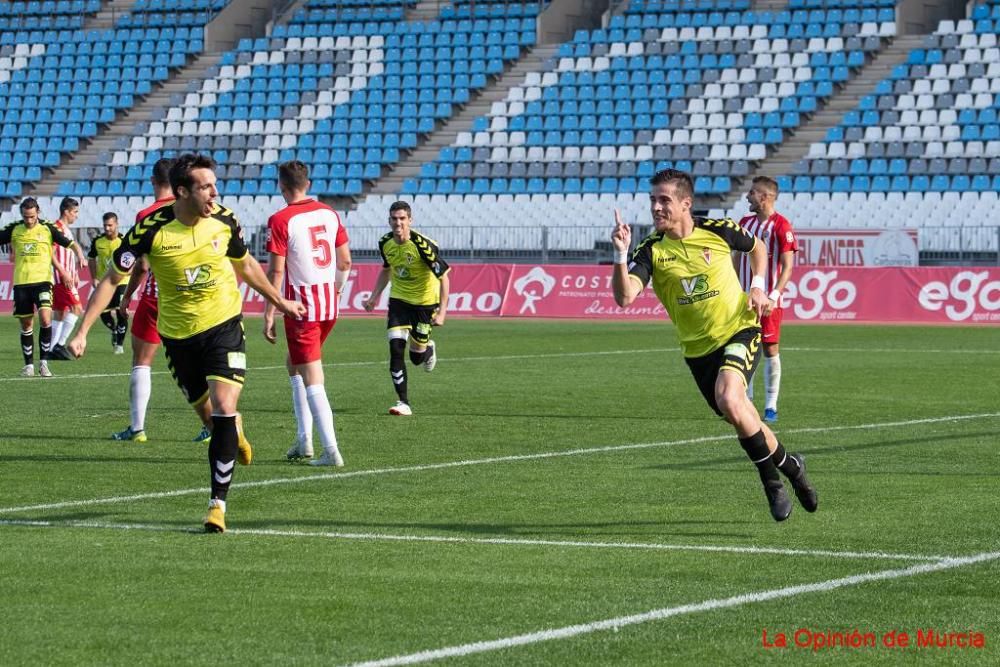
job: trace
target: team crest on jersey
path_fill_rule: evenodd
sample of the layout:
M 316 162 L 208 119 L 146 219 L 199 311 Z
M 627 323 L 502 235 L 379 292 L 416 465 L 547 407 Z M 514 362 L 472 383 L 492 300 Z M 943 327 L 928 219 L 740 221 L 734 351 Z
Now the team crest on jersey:
M 220 242 L 218 238 L 213 238 L 211 242 L 212 246 L 215 251 L 218 251 L 220 246 Z
M 706 264 L 710 264 L 712 256 L 711 248 L 702 248 L 702 256 Z

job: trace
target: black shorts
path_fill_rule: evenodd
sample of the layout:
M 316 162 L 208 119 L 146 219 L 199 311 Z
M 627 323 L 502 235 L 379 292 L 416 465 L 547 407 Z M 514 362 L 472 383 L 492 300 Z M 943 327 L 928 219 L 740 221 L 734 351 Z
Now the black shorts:
M 127 286 L 124 284 L 119 284 L 116 288 L 111 300 L 104 310 L 107 311 L 117 310 L 121 303 L 125 290 Z
M 724 369 L 737 371 L 744 380 L 744 385 L 748 386 L 760 359 L 761 353 L 761 333 L 759 328 L 754 327 L 739 331 L 727 342 L 711 353 L 705 356 L 685 359 L 702 394 L 710 406 L 717 414 L 722 415 L 715 398 L 715 386 L 719 373 Z
M 170 371 L 188 402 L 194 405 L 202 404 L 208 395 L 208 381 L 219 381 L 242 386 L 245 380 L 246 366 L 244 329 L 241 314 L 225 322 L 186 339 L 172 339 L 161 335 Z
M 411 339 L 416 342 L 425 345 L 429 342 L 432 327 L 431 323 L 439 304 L 427 305 L 414 305 L 398 299 L 390 298 L 388 305 L 387 329 L 392 330 L 409 330 Z
M 14 285 L 13 290 L 14 316 L 20 318 L 32 318 L 36 309 L 52 308 L 52 284 L 48 282 L 19 285 Z

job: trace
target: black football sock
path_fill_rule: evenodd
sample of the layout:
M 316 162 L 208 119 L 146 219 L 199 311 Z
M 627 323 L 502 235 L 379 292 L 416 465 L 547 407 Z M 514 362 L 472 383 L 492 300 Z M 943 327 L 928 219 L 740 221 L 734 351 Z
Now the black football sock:
M 755 434 L 746 438 L 739 438 L 741 446 L 745 451 L 752 462 L 757 466 L 762 482 L 767 486 L 769 482 L 780 482 L 780 476 L 769 451 L 764 433 L 762 429 Z
M 790 479 L 795 478 L 798 474 L 800 470 L 800 465 L 796 459 L 788 455 L 781 443 L 779 442 L 776 449 L 771 455 L 771 460 L 784 475 Z
M 115 344 L 119 346 L 123 345 L 128 328 L 129 319 L 127 315 L 123 316 L 120 313 L 116 315 L 117 319 L 117 322 L 115 330 Z
M 238 446 L 238 435 L 235 415 L 229 416 L 222 416 L 212 415 L 213 427 L 208 450 L 208 457 L 210 465 L 211 485 L 211 498 L 225 501 L 232 478 Z
M 113 315 L 110 311 L 106 311 L 101 313 L 100 318 L 101 322 L 111 331 L 114 332 L 115 328 L 115 320 Z
M 39 338 L 40 360 L 46 360 L 50 359 L 50 353 L 52 345 L 52 329 L 51 325 L 47 326 L 42 325 L 40 328 Z
M 405 362 L 405 341 L 401 339 L 393 339 L 389 341 L 390 353 L 390 371 L 395 390 L 400 401 L 408 404 L 407 377 Z
M 428 356 L 429 351 L 428 349 L 418 352 L 410 349 L 409 353 L 410 361 L 415 365 L 419 365 L 423 364 L 426 360 Z
M 24 359 L 25 365 L 33 365 L 33 353 L 34 347 L 33 330 L 30 329 L 26 331 L 21 331 L 20 337 L 21 339 L 21 346 Z

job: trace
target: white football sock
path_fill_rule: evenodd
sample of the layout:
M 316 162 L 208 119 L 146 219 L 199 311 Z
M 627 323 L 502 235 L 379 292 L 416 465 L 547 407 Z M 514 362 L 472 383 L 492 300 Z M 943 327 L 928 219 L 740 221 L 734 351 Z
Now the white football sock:
M 59 344 L 63 323 L 61 320 L 57 320 L 53 318 L 51 322 L 52 336 L 52 342 L 53 346 Z
M 316 420 L 316 426 L 319 433 L 321 442 L 325 451 L 332 452 L 337 451 L 337 440 L 334 428 L 333 412 L 328 400 L 324 385 L 318 384 L 304 388 L 307 395 L 309 407 Z
M 62 325 L 58 337 L 54 330 L 52 339 L 60 345 L 65 346 L 74 329 L 75 325 L 79 318 L 76 314 L 68 311 L 65 314 L 62 321 Z
M 131 427 L 133 431 L 143 431 L 146 412 L 151 393 L 151 368 L 147 366 L 134 366 L 131 371 L 130 384 L 130 409 Z
M 765 409 L 771 409 L 777 411 L 777 404 L 780 386 L 781 370 L 780 355 L 775 355 L 772 357 L 765 356 L 764 360 L 765 372 L 764 378 L 765 398 Z
M 310 405 L 306 393 L 306 389 L 301 375 L 291 375 L 289 379 L 292 391 L 292 395 L 293 409 L 297 424 L 297 437 L 299 442 L 311 442 L 313 430 L 313 416 L 310 410 Z

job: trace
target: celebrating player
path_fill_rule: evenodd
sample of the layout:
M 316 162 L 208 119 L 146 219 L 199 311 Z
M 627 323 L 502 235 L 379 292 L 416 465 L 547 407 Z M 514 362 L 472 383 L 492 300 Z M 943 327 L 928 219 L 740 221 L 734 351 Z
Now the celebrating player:
M 790 455 L 762 420 L 746 393 L 747 383 L 759 361 L 760 343 L 759 317 L 770 306 L 763 290 L 767 255 L 765 248 L 730 219 L 715 220 L 692 217 L 693 185 L 690 174 L 669 168 L 653 175 L 650 198 L 654 232 L 639 244 L 629 262 L 627 253 L 631 243 L 631 231 L 615 210 L 615 227 L 611 238 L 615 253 L 611 285 L 618 306 L 630 306 L 651 280 L 655 292 L 676 328 L 684 357 L 703 396 L 711 408 L 735 427 L 741 446 L 758 469 L 774 520 L 784 521 L 793 509 L 778 470 L 787 476 L 802 506 L 811 513 L 817 509 L 817 494 L 807 478 L 801 455 Z M 732 250 L 750 254 L 753 276 L 749 297 L 741 288 L 730 257 Z
M 430 372 L 435 368 L 437 360 L 435 343 L 430 340 L 432 326 L 444 326 L 449 289 L 448 264 L 441 258 L 436 243 L 411 228 L 412 216 L 411 207 L 406 202 L 398 201 L 390 205 L 389 222 L 392 232 L 385 235 L 379 240 L 379 249 L 383 262 L 383 267 L 377 278 L 370 297 L 363 305 L 368 312 L 372 311 L 386 285 L 391 281 L 387 321 L 390 356 L 390 373 L 398 398 L 397 403 L 388 410 L 391 415 L 412 415 L 408 395 L 405 356 L 406 342 L 409 337 L 411 362 Z
M 134 226 L 114 254 L 112 267 L 96 287 L 85 311 L 82 326 L 67 348 L 78 357 L 86 351 L 86 334 L 139 257 L 146 256 L 160 289 L 157 326 L 174 377 L 189 402 L 196 406 L 211 398 L 213 430 L 208 450 L 211 485 L 209 510 L 204 522 L 206 532 L 224 532 L 226 500 L 237 456 L 244 465 L 252 461 L 252 450 L 242 433 L 237 407 L 246 372 L 245 341 L 242 320 L 242 301 L 236 274 L 284 313 L 297 317 L 306 313 L 303 305 L 282 299 L 244 244 L 241 229 L 233 212 L 217 204 L 215 162 L 208 156 L 185 154 L 170 168 L 169 177 L 176 202 L 156 210 Z

